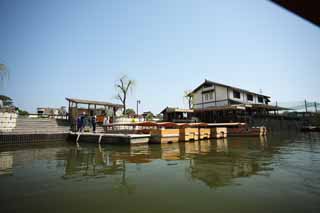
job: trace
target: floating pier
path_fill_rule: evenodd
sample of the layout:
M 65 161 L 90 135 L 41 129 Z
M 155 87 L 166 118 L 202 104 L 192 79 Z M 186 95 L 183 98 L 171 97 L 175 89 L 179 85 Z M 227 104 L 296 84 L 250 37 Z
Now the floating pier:
M 71 139 L 78 143 L 79 142 L 90 142 L 94 143 L 115 144 L 129 144 L 133 145 L 138 144 L 145 144 L 149 143 L 150 138 L 150 134 L 127 134 L 117 133 L 113 134 L 109 133 L 100 133 L 80 132 L 71 132 L 70 135 Z
M 143 133 L 146 134 L 150 134 L 150 143 L 172 143 L 192 141 L 196 141 L 205 139 L 218 138 L 227 138 L 227 128 L 220 127 L 210 126 L 206 123 L 185 123 L 163 122 L 140 122 L 138 123 L 122 123 L 110 124 L 105 126 L 105 131 L 108 133 L 116 133 L 139 134 Z

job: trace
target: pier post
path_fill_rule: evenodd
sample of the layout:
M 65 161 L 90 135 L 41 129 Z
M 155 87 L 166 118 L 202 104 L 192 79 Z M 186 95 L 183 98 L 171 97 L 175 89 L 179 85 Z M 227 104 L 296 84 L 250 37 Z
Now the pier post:
M 78 143 L 79 139 L 81 135 L 80 131 L 77 135 L 76 143 Z
M 101 140 L 103 136 L 103 134 L 100 134 L 99 137 L 98 142 L 100 145 L 101 141 Z

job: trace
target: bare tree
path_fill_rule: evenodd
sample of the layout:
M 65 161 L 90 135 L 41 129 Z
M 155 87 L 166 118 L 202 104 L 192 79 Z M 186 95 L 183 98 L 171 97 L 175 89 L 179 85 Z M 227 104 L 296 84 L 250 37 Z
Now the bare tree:
M 188 102 L 189 109 L 193 108 L 192 107 L 192 96 L 191 91 L 187 90 L 185 90 L 184 93 L 184 97 Z
M 117 90 L 117 93 L 116 98 L 120 100 L 123 105 L 123 114 L 127 113 L 126 112 L 126 103 L 128 95 L 129 88 L 131 91 L 133 86 L 135 82 L 133 80 L 127 79 L 129 78 L 125 75 L 124 75 L 116 82 L 115 86 Z

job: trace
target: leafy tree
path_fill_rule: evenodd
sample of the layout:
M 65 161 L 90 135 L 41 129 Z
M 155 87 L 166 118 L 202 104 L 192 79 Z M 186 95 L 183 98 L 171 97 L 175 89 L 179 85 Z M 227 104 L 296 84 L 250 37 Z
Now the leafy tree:
M 125 116 L 126 112 L 126 103 L 128 95 L 129 88 L 131 90 L 134 85 L 134 81 L 129 79 L 128 78 L 126 75 L 123 76 L 115 83 L 116 90 L 117 88 L 117 93 L 116 98 L 120 100 L 123 105 L 123 113 Z
M 29 115 L 29 113 L 28 112 L 24 110 L 18 109 L 18 114 L 24 116 Z
M 132 115 L 136 114 L 135 113 L 135 112 L 132 108 L 128 108 L 128 110 L 127 108 L 125 114 L 129 116 Z
M 9 97 L 4 95 L 0 95 L 0 101 L 2 101 L 4 107 L 8 107 L 13 106 L 13 100 Z
M 154 115 L 152 113 L 148 113 L 146 116 L 146 120 L 149 121 L 151 121 L 153 119 Z

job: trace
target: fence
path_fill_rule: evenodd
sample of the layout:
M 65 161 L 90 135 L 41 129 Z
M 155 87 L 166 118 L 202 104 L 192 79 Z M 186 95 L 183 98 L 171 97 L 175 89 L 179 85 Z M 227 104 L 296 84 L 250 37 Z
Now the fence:
M 310 101 L 304 100 L 302 101 L 282 102 L 274 102 L 270 104 L 273 105 L 283 107 L 288 108 L 290 109 L 286 111 L 293 112 L 291 111 L 302 112 L 309 112 L 320 113 L 320 103 L 315 101 Z

